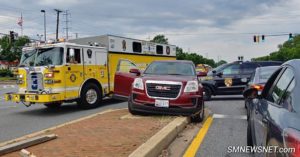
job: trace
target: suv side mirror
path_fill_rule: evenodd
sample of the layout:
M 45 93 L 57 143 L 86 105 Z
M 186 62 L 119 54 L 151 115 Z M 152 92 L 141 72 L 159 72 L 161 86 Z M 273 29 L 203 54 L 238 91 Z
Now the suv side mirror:
M 220 77 L 224 74 L 222 72 L 219 72 L 215 75 Z
M 141 75 L 141 71 L 140 73 L 139 69 L 131 69 L 130 68 L 129 73 L 136 74 L 137 76 Z
M 250 89 L 246 89 L 243 93 L 244 98 L 247 99 L 253 99 L 258 98 L 258 90 L 254 88 L 248 88 Z

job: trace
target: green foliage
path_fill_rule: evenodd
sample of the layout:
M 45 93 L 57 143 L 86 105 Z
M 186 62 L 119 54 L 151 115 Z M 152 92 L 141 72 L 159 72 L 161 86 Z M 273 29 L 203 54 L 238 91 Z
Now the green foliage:
M 300 35 L 297 35 L 292 39 L 285 42 L 281 45 L 278 46 L 279 50 L 271 53 L 269 55 L 256 58 L 255 58 L 252 60 L 261 61 L 269 60 L 276 61 L 288 61 L 288 60 L 300 58 Z
M 149 41 L 162 44 L 168 44 L 168 38 L 167 38 L 163 35 L 157 35 L 151 40 Z
M 5 76 L 12 77 L 13 76 L 13 72 L 12 74 L 11 70 L 7 69 L 0 69 L 0 77 L 7 77 Z
M 5 60 L 11 62 L 11 61 L 20 60 L 22 49 L 22 48 L 25 44 L 30 42 L 30 39 L 26 36 L 22 36 L 17 39 L 14 43 L 11 43 L 8 36 L 3 36 L 5 37 L 0 38 L 0 44 L 1 48 L 0 55 L 0 60 Z
M 176 59 L 179 60 L 192 60 L 195 65 L 200 64 L 207 64 L 213 67 L 216 67 L 217 65 L 213 59 L 204 58 L 203 56 L 196 53 L 187 52 L 183 52 L 183 49 L 179 47 L 176 47 Z M 152 42 L 164 44 L 168 44 L 168 38 L 167 38 L 163 35 L 157 35 L 150 41 Z
M 176 59 L 179 60 L 189 60 L 193 61 L 193 62 L 195 65 L 200 64 L 207 64 L 213 67 L 217 66 L 216 65 L 215 61 L 213 59 L 209 59 L 205 58 L 202 56 L 196 53 L 193 53 L 183 52 L 182 48 L 176 47 Z
M 217 65 L 215 66 L 219 66 L 223 64 L 227 64 L 227 62 L 223 60 L 221 60 L 215 64 Z

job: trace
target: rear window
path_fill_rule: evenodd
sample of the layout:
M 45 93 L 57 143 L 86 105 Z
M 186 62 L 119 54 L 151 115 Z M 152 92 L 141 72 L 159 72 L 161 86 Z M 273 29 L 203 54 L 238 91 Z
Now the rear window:
M 242 65 L 243 69 L 243 73 L 245 74 L 249 74 L 253 73 L 258 66 L 257 64 L 253 63 L 243 63 Z
M 261 68 L 260 71 L 259 75 L 258 79 L 259 78 L 258 82 L 261 83 L 266 83 L 267 81 L 270 77 L 275 71 L 276 69 L 277 71 L 278 67 L 269 67 L 267 68 Z

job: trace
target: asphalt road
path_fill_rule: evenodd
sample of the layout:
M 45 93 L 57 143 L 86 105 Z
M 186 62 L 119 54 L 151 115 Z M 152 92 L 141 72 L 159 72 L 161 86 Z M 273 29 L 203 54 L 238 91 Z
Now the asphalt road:
M 23 104 L 19 103 L 6 102 L 2 99 L 4 99 L 3 94 L 9 92 L 17 91 L 17 86 L 5 85 L 7 86 L 0 85 L 0 143 L 9 140 L 13 139 L 38 131 L 57 125 L 80 118 L 91 114 L 103 111 L 109 109 L 123 108 L 127 107 L 127 103 L 114 100 L 104 100 L 102 106 L 98 108 L 89 110 L 82 110 L 77 107 L 75 103 L 63 105 L 61 109 L 57 111 L 48 110 L 45 106 L 41 105 L 34 105 L 27 108 Z
M 227 153 L 233 148 L 229 146 L 247 146 L 247 139 L 246 141 L 247 130 L 246 111 L 244 108 L 244 104 L 242 96 L 220 96 L 212 98 L 212 101 L 206 102 L 206 106 L 213 112 L 213 121 L 201 145 L 197 152 L 196 156 L 199 157 L 251 157 L 251 154 L 241 153 Z

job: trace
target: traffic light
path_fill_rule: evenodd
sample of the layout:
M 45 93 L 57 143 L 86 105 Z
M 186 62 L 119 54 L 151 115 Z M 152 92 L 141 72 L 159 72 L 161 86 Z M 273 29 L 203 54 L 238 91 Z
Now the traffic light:
M 254 34 L 253 39 L 253 40 L 256 44 L 256 36 Z
M 292 33 L 289 33 L 289 39 L 290 41 L 293 37 Z
M 11 31 L 9 32 L 10 36 L 10 40 L 12 44 L 15 40 L 14 35 L 14 31 Z
M 263 43 L 265 40 L 265 35 L 262 35 L 261 39 Z

